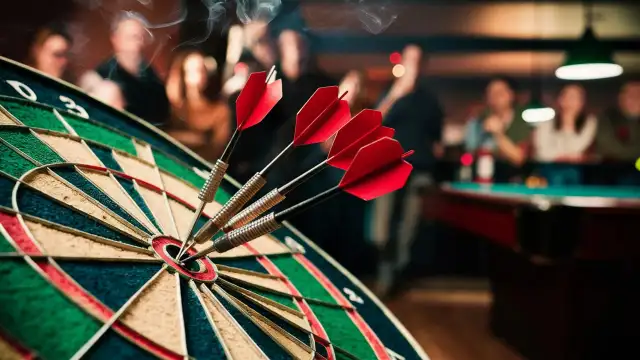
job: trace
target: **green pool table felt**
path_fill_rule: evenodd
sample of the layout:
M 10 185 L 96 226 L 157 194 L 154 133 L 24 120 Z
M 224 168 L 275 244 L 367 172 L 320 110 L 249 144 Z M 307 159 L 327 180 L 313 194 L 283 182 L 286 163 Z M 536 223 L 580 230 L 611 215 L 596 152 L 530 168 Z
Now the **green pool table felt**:
M 640 187 L 623 187 L 593 186 L 553 186 L 541 188 L 530 188 L 524 185 L 518 184 L 493 184 L 463 183 L 448 183 L 449 189 L 460 191 L 476 193 L 480 193 L 484 195 L 497 195 L 504 196 L 508 195 L 523 196 L 542 196 L 554 198 L 569 197 L 598 197 L 624 199 L 640 199 Z

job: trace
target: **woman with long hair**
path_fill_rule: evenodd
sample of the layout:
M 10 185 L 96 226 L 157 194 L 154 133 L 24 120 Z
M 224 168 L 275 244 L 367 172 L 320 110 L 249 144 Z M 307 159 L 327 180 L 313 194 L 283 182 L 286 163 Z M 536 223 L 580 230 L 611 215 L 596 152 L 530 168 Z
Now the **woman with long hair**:
M 580 84 L 569 84 L 562 88 L 557 99 L 556 115 L 553 120 L 541 124 L 536 128 L 533 141 L 536 160 L 540 162 L 575 162 L 584 160 L 595 138 L 597 126 L 597 121 L 595 117 L 587 113 L 585 109 L 586 99 L 586 91 Z
M 212 75 L 217 72 L 217 65 L 213 58 L 205 57 L 200 51 L 190 50 L 175 57 L 172 63 L 168 77 L 166 87 L 167 95 L 172 106 L 172 118 L 168 127 L 167 132 L 208 160 L 216 159 L 221 153 L 231 133 L 228 108 L 225 101 L 219 96 L 219 87 Z
M 586 160 L 594 143 L 597 127 L 597 121 L 595 117 L 587 113 L 585 109 L 586 97 L 585 89 L 580 85 L 576 84 L 569 84 L 562 88 L 557 99 L 556 115 L 553 120 L 541 124 L 536 128 L 533 138 L 533 144 L 536 161 L 543 163 L 539 168 L 541 174 L 550 185 L 565 185 L 580 184 L 582 177 L 581 169 L 573 164 L 582 162 Z
M 70 80 L 68 71 L 69 59 L 72 43 L 72 39 L 70 35 L 60 27 L 53 25 L 49 25 L 42 28 L 37 32 L 31 45 L 29 55 L 26 64 L 50 76 L 61 79 Z

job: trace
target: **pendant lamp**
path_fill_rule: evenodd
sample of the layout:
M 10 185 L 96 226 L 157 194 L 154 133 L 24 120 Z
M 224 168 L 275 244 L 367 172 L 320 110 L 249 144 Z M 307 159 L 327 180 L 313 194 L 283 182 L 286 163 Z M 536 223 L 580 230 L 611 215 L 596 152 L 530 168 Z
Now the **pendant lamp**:
M 613 50 L 597 39 L 592 27 L 592 8 L 591 4 L 585 4 L 585 15 L 586 29 L 579 41 L 567 52 L 563 65 L 556 69 L 555 74 L 557 78 L 568 80 L 587 80 L 609 78 L 618 76 L 623 73 L 623 67 L 613 61 Z

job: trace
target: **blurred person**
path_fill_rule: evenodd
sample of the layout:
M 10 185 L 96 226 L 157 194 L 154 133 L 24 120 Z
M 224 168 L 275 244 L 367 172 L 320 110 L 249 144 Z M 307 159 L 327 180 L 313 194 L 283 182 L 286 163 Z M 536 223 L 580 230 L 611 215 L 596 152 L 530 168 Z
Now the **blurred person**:
M 72 45 L 72 39 L 70 35 L 59 27 L 55 25 L 49 25 L 39 30 L 36 35 L 30 49 L 29 57 L 26 63 L 38 70 L 50 76 L 69 81 L 70 79 L 68 69 L 70 52 Z
M 586 97 L 586 90 L 580 84 L 570 84 L 563 87 L 560 92 L 557 100 L 556 115 L 553 120 L 539 124 L 534 132 L 533 141 L 533 148 L 537 162 L 546 163 L 559 162 L 564 164 L 540 164 L 541 174 L 549 185 L 573 185 L 581 183 L 581 168 L 565 164 L 567 163 L 578 163 L 587 159 L 589 150 L 594 142 L 597 128 L 597 119 L 592 115 L 587 114 L 585 109 Z
M 605 111 L 599 120 L 599 125 L 596 137 L 596 145 L 597 153 L 605 159 L 624 163 L 624 169 L 628 169 L 615 181 L 619 184 L 626 185 L 640 185 L 640 173 L 635 169 L 633 164 L 640 156 L 640 80 L 628 81 L 622 86 L 618 96 L 617 105 Z
M 292 140 L 295 127 L 295 116 L 300 109 L 319 87 L 337 85 L 337 82 L 318 68 L 314 57 L 310 50 L 309 43 L 303 34 L 295 30 L 285 28 L 278 37 L 279 55 L 279 62 L 276 66 L 279 75 L 282 79 L 284 96 L 276 107 L 277 117 L 275 125 L 277 129 L 276 141 L 272 146 L 270 155 L 274 156 L 287 146 Z M 278 164 L 278 170 L 274 170 L 274 174 L 281 177 L 280 181 L 288 181 L 305 169 L 301 169 L 301 164 L 312 152 L 309 146 L 298 149 Z
M 584 160 L 590 147 L 594 143 L 597 127 L 597 120 L 593 115 L 587 114 L 585 109 L 586 97 L 586 90 L 580 84 L 572 84 L 562 87 L 557 100 L 556 117 L 552 120 L 539 124 L 534 132 L 533 143 L 536 160 L 542 162 L 578 162 Z
M 368 236 L 380 251 L 377 285 L 377 290 L 380 295 L 388 295 L 399 289 L 406 277 L 411 258 L 411 249 L 419 226 L 424 192 L 434 186 L 434 174 L 436 163 L 435 150 L 441 141 L 444 113 L 438 100 L 428 88 L 425 82 L 419 79 L 423 56 L 421 48 L 415 45 L 408 45 L 402 52 L 402 64 L 405 69 L 405 74 L 394 81 L 389 90 L 379 103 L 378 108 L 384 116 L 383 124 L 396 130 L 395 137 L 401 144 L 405 150 L 416 150 L 409 160 L 414 169 L 405 187 L 395 192 L 374 200 L 369 208 L 368 225 L 369 232 Z
M 467 124 L 465 138 L 465 150 L 474 152 L 483 149 L 491 151 L 514 166 L 519 167 L 526 161 L 528 148 L 530 140 L 531 128 L 522 118 L 522 111 L 516 107 L 516 98 L 517 86 L 511 78 L 499 76 L 493 78 L 488 84 L 485 91 L 486 108 L 479 117 L 471 119 Z
M 78 86 L 83 89 L 86 93 L 119 110 L 125 110 L 126 103 L 122 92 L 118 84 L 110 80 L 104 79 L 97 73 L 94 71 L 90 71 L 86 73 L 79 79 Z
M 206 159 L 213 162 L 221 154 L 231 134 L 228 108 L 225 100 L 221 99 L 213 85 L 210 75 L 218 70 L 215 62 L 208 61 L 200 51 L 190 51 L 178 55 L 173 60 L 168 77 L 166 91 L 171 104 L 173 114 L 167 128 L 168 133 Z
M 238 61 L 233 67 L 233 75 L 223 84 L 222 91 L 228 99 L 228 106 L 231 112 L 230 119 L 234 127 L 236 123 L 236 101 L 250 74 L 254 72 L 269 71 L 276 61 L 276 54 L 275 43 L 271 37 L 268 24 L 263 22 L 255 22 L 246 25 L 243 33 L 244 39 L 244 49 Z M 232 176 L 238 181 L 243 182 L 249 179 L 255 172 L 260 170 L 265 164 L 266 158 L 274 144 L 280 118 L 277 105 L 260 124 L 243 133 L 240 145 L 235 148 L 228 172 Z M 281 76 L 276 75 L 276 79 Z
M 96 68 L 96 72 L 101 76 L 118 84 L 125 98 L 127 111 L 159 127 L 166 122 L 169 116 L 169 104 L 163 83 L 150 65 L 144 60 L 143 51 L 149 40 L 150 35 L 142 19 L 128 12 L 124 12 L 113 21 L 111 29 L 111 42 L 115 55 L 101 64 Z

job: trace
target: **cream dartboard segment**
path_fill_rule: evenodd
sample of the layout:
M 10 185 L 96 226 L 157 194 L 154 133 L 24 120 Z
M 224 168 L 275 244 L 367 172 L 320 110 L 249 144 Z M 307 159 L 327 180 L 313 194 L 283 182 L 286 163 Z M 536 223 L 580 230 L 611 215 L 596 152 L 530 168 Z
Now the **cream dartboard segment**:
M 10 358 L 77 359 L 109 358 L 164 359 L 421 359 L 428 358 L 404 328 L 380 302 L 348 272 L 285 221 L 282 228 L 223 254 L 214 253 L 183 268 L 173 262 L 194 218 L 196 231 L 210 220 L 240 186 L 226 175 L 212 202 L 198 216 L 199 194 L 213 166 L 158 130 L 130 114 L 117 111 L 88 96 L 73 86 L 53 79 L 5 59 L 0 59 L 0 278 L 0 352 Z M 202 250 L 206 245 L 196 245 L 189 254 Z

